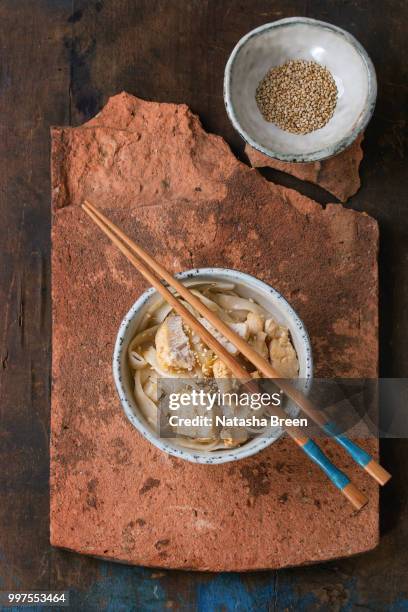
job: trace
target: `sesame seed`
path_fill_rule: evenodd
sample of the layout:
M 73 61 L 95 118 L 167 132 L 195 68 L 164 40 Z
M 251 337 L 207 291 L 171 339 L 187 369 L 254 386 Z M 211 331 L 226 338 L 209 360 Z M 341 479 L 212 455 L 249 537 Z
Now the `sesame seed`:
M 325 67 L 313 61 L 299 60 L 290 60 L 284 64 L 270 69 L 258 85 L 255 96 L 258 107 L 264 118 L 286 131 L 297 134 L 306 134 L 321 128 L 330 120 L 333 115 L 337 102 L 337 88 L 333 76 Z

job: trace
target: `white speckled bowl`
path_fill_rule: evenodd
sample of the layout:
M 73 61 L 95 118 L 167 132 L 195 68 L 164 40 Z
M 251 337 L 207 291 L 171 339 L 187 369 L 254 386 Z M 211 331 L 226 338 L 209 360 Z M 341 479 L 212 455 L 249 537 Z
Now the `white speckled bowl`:
M 227 112 L 233 125 L 245 141 L 264 154 L 283 161 L 294 162 L 310 162 L 324 159 L 339 153 L 348 147 L 364 129 L 371 118 L 376 103 L 377 87 L 375 69 L 366 51 L 352 35 L 342 29 L 327 23 L 303 17 L 293 17 L 266 24 L 251 31 L 240 40 L 232 51 L 226 66 L 224 80 L 224 98 Z M 338 91 L 338 102 L 333 116 L 324 127 L 311 133 L 303 135 L 292 134 L 265 120 L 259 110 L 255 98 L 256 87 L 271 67 L 282 64 L 291 59 L 313 60 L 327 67 L 334 77 Z
M 236 449 L 230 449 L 208 452 L 187 449 L 177 445 L 175 440 L 160 438 L 140 413 L 133 394 L 133 383 L 127 359 L 128 346 L 134 335 L 139 321 L 153 301 L 161 298 L 154 288 L 150 288 L 139 297 L 121 323 L 115 345 L 113 359 L 113 373 L 116 386 L 122 406 L 132 425 L 148 440 L 158 448 L 172 455 L 195 463 L 208 464 L 219 464 L 236 460 L 253 455 L 275 441 L 283 433 L 280 427 L 275 428 L 268 437 L 259 437 Z M 233 282 L 241 295 L 252 298 L 267 310 L 276 320 L 289 328 L 299 361 L 299 383 L 302 390 L 307 393 L 312 381 L 313 368 L 311 347 L 309 337 L 304 325 L 296 313 L 283 296 L 270 286 L 252 276 L 238 271 L 221 268 L 203 268 L 183 272 L 175 276 L 184 280 L 187 286 L 189 280 L 218 281 Z M 290 414 L 296 415 L 298 410 L 295 405 L 288 403 L 286 408 Z

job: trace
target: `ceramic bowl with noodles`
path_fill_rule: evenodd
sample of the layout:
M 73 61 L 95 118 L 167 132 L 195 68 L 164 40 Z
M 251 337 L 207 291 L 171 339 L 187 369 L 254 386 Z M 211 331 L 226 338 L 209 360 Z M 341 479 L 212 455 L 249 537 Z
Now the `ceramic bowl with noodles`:
M 250 432 L 234 436 L 224 427 L 212 428 L 210 433 L 191 435 L 175 428 L 174 437 L 160 437 L 158 420 L 160 381 L 175 379 L 194 386 L 195 381 L 209 381 L 221 387 L 229 384 L 230 376 L 225 366 L 210 349 L 203 344 L 198 336 L 186 327 L 181 319 L 154 289 L 150 288 L 140 296 L 121 323 L 115 345 L 113 361 L 113 374 L 120 401 L 127 417 L 140 434 L 161 450 L 172 455 L 195 463 L 214 464 L 229 462 L 253 455 L 272 443 L 283 433 L 280 427 L 269 428 L 266 436 Z M 176 275 L 195 295 L 268 360 L 283 378 L 296 379 L 299 388 L 307 393 L 311 383 L 313 366 L 310 340 L 304 325 L 295 311 L 279 292 L 253 276 L 234 270 L 219 268 L 203 268 L 184 272 Z M 257 373 L 236 349 L 188 304 L 193 313 L 235 358 L 239 361 L 256 377 Z M 298 408 L 288 400 L 284 410 L 291 416 L 297 416 Z

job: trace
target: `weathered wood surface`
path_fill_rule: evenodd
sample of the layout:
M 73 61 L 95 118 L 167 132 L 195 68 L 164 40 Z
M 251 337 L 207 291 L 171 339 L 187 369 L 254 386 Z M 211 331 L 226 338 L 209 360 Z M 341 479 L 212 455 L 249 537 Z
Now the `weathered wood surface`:
M 343 609 L 408 609 L 407 554 L 407 477 L 408 443 L 396 440 L 383 444 L 383 461 L 395 477 L 382 496 L 383 538 L 377 550 L 359 557 L 303 569 L 240 575 L 206 575 L 177 572 L 160 573 L 101 562 L 50 548 L 48 529 L 48 452 L 50 347 L 49 192 L 49 125 L 78 124 L 93 115 L 112 94 L 124 89 L 143 98 L 188 103 L 201 117 L 207 130 L 221 134 L 242 159 L 244 146 L 228 122 L 222 102 L 222 77 L 225 60 L 238 38 L 257 25 L 286 16 L 305 15 L 330 21 L 351 31 L 366 46 L 376 66 L 379 80 L 379 100 L 373 120 L 366 133 L 362 166 L 362 188 L 349 204 L 378 218 L 381 230 L 381 373 L 385 376 L 407 376 L 408 352 L 406 348 L 408 291 L 406 188 L 407 29 L 408 7 L 406 1 L 327 0 L 255 0 L 245 3 L 234 0 L 160 0 L 89 0 L 3 0 L 0 6 L 0 159 L 1 181 L 0 209 L 1 237 L 0 298 L 1 361 L 0 377 L 0 588 L 71 588 L 73 609 L 155 610 L 169 608 L 186 610 Z M 333 199 L 315 187 L 270 170 L 267 176 L 295 187 L 323 203 Z

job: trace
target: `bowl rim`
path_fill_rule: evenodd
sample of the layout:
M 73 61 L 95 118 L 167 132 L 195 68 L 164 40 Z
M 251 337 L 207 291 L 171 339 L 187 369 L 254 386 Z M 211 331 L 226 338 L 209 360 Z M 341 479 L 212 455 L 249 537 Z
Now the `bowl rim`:
M 341 28 L 330 23 L 306 17 L 290 17 L 264 24 L 250 31 L 239 40 L 233 49 L 228 59 L 224 73 L 224 102 L 227 114 L 233 126 L 243 139 L 247 143 L 255 149 L 269 157 L 287 162 L 305 163 L 323 160 L 337 155 L 349 147 L 366 127 L 373 114 L 377 96 L 377 83 L 376 72 L 372 61 L 363 46 L 352 34 Z M 233 63 L 242 47 L 252 38 L 260 35 L 272 29 L 299 24 L 315 25 L 332 31 L 346 39 L 355 49 L 362 58 L 366 66 L 368 85 L 368 94 L 365 109 L 350 134 L 341 139 L 337 143 L 309 153 L 295 154 L 287 154 L 274 151 L 263 146 L 252 138 L 241 125 L 236 115 L 231 95 L 231 79 Z
M 139 296 L 120 323 L 114 347 L 112 365 L 115 385 L 122 408 L 131 423 L 147 441 L 160 450 L 170 455 L 198 464 L 221 464 L 238 460 L 254 455 L 279 439 L 283 432 L 278 433 L 277 437 L 260 437 L 257 444 L 247 448 L 245 444 L 238 448 L 222 452 L 212 451 L 207 455 L 195 453 L 194 449 L 172 446 L 152 432 L 135 412 L 127 397 L 126 391 L 122 382 L 121 363 L 122 353 L 124 349 L 124 339 L 127 329 L 140 309 L 158 292 L 151 286 Z M 206 267 L 187 270 L 173 275 L 180 280 L 187 280 L 202 276 L 215 276 L 221 274 L 244 284 L 250 284 L 268 292 L 280 301 L 302 334 L 306 356 L 306 373 L 304 387 L 305 393 L 309 392 L 313 378 L 313 359 L 310 338 L 305 325 L 288 301 L 275 289 L 267 283 L 250 274 L 229 268 Z

